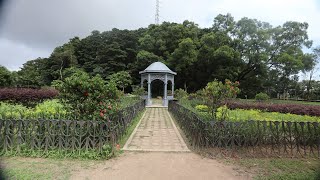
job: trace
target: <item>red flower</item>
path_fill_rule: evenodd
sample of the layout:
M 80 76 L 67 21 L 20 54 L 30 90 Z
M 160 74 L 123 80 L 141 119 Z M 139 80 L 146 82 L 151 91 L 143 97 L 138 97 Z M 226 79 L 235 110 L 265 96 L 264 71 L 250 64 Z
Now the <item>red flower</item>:
M 118 143 L 116 146 L 117 151 L 118 150 L 120 150 L 120 145 Z
M 103 117 L 104 117 L 104 113 L 102 112 L 100 112 L 100 116 Z
M 86 90 L 84 93 L 84 96 L 88 96 L 89 94 Z

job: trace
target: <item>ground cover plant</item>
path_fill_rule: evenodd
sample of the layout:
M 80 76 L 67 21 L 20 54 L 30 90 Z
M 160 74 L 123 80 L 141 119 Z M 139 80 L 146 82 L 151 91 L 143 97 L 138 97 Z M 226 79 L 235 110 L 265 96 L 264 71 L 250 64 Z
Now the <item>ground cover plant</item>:
M 288 104 L 280 103 L 257 102 L 253 102 L 235 101 L 228 101 L 227 104 L 228 108 L 233 109 L 245 109 L 250 110 L 248 109 L 253 109 L 270 112 L 288 113 L 292 114 L 303 115 L 316 116 L 320 116 L 320 106 L 314 105 L 296 104 L 292 103 Z

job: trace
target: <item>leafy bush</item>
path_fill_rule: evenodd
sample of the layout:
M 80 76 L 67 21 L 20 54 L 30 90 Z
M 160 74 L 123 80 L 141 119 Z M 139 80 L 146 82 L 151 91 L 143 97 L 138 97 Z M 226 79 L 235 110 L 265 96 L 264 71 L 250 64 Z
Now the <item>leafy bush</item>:
M 86 72 L 79 70 L 72 75 L 66 78 L 62 81 L 54 81 L 53 85 L 60 90 L 61 94 L 60 98 L 72 106 L 71 112 L 77 116 L 81 116 L 90 120 L 98 118 L 102 119 L 106 119 L 108 115 L 112 114 L 116 110 L 115 105 L 117 100 L 119 100 L 119 94 L 116 85 L 113 81 L 106 82 L 98 75 L 93 77 L 89 76 Z
M 185 90 L 181 89 L 176 89 L 174 94 L 176 99 L 181 100 L 179 99 L 185 98 L 189 95 L 188 94 Z
M 66 104 L 63 104 L 58 101 L 60 100 L 55 99 L 54 100 L 50 100 L 44 101 L 44 102 L 37 105 L 36 106 L 34 109 L 34 116 L 39 117 L 50 117 L 64 116 L 68 114 L 67 110 L 65 109 L 70 109 L 66 107 Z
M 287 113 L 300 115 L 319 116 L 320 116 L 320 110 L 319 106 L 315 105 L 294 104 L 275 104 L 260 102 L 255 102 L 257 103 L 251 102 L 242 102 L 232 101 L 228 101 L 227 104 L 230 109 L 244 109 L 248 110 L 249 109 L 255 109 L 270 112 L 274 112 Z
M 29 108 L 19 104 L 1 103 L 0 104 L 0 118 L 5 119 L 5 118 L 16 119 L 26 119 L 30 118 L 33 119 L 44 118 L 49 119 L 61 116 L 65 117 L 68 113 L 64 104 L 61 103 L 57 100 L 47 100 L 43 102 L 38 104 L 33 108 Z
M 207 105 L 198 105 L 194 108 L 197 110 L 201 112 L 208 112 L 209 109 Z
M 0 105 L 0 118 L 2 119 L 9 118 L 16 119 L 20 119 L 26 116 L 30 116 L 31 114 L 31 110 L 28 108 L 22 105 L 18 104 L 15 105 L 13 104 L 1 102 Z
M 0 101 L 7 101 L 24 103 L 33 102 L 37 102 L 42 101 L 48 99 L 52 99 L 58 96 L 59 94 L 60 93 L 56 90 L 52 88 L 41 89 L 21 88 L 3 88 L 1 89 L 0 90 Z
M 261 93 L 256 94 L 255 99 L 259 101 L 265 101 L 269 99 L 269 96 L 265 93 L 259 92 Z
M 212 115 L 214 118 L 218 107 L 228 98 L 231 98 L 236 97 L 236 96 L 240 91 L 239 87 L 238 89 L 239 83 L 238 81 L 234 82 L 234 83 L 227 79 L 226 79 L 224 84 L 221 82 L 219 82 L 216 80 L 213 81 L 208 83 L 206 87 L 204 89 L 204 95 L 205 93 L 204 101 L 209 107 Z
M 133 91 L 132 94 L 138 96 L 143 96 L 145 93 L 145 91 L 143 87 L 137 86 L 132 86 Z

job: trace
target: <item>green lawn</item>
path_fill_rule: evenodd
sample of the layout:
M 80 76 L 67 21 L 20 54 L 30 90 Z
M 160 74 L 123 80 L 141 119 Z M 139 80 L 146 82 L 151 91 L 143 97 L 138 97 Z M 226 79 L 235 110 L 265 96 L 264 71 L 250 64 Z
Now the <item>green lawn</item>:
M 243 158 L 245 159 L 233 160 L 229 160 L 226 162 L 238 165 L 242 168 L 254 174 L 254 179 L 261 180 L 320 180 L 320 160 L 318 159 L 307 158 L 303 159 L 273 158 L 266 158 L 262 159 L 258 158 Z
M 1 170 L 5 177 L 5 179 L 29 180 L 39 179 L 43 180 L 48 179 L 69 179 L 72 173 L 72 171 L 76 171 L 78 169 L 86 169 L 98 163 L 101 163 L 102 161 L 83 160 L 67 159 L 32 158 L 16 157 L 7 157 L 5 158 L 1 158 Z

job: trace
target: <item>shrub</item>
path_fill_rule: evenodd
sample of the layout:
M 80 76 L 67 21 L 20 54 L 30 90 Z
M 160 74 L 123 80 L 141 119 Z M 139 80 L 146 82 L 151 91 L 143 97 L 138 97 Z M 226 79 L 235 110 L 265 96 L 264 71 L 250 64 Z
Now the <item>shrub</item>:
M 221 82 L 219 82 L 216 80 L 213 81 L 208 83 L 204 90 L 205 97 L 206 99 L 205 103 L 208 105 L 212 115 L 214 118 L 218 107 L 223 103 L 226 99 L 236 97 L 236 96 L 240 91 L 241 90 L 237 87 L 239 86 L 239 82 L 234 82 L 234 83 L 227 79 L 226 79 L 224 84 Z
M 59 91 L 56 90 L 52 88 L 41 89 L 21 88 L 4 88 L 0 89 L 0 101 L 7 101 L 24 103 L 33 102 L 39 102 L 47 99 L 51 99 L 56 97 L 59 95 Z
M 38 104 L 33 108 L 29 108 L 19 104 L 15 104 L 5 103 L 4 102 L 0 103 L 0 118 L 21 119 L 35 119 L 42 118 L 49 119 L 63 116 L 64 117 L 69 114 L 68 113 L 65 106 L 66 105 L 64 105 L 58 101 L 60 100 L 53 99 L 55 100 L 47 100 L 43 102 Z
M 66 109 L 68 109 L 65 104 L 60 103 L 59 100 L 55 99 L 54 100 L 50 100 L 44 101 L 44 102 L 37 105 L 36 106 L 34 109 L 34 116 L 39 117 L 49 117 L 64 116 L 68 114 L 68 113 Z
M 72 108 L 71 111 L 77 116 L 81 116 L 90 120 L 98 118 L 102 119 L 106 119 L 108 115 L 112 114 L 116 110 L 115 105 L 117 100 L 119 100 L 119 96 L 118 91 L 116 85 L 113 81 L 106 82 L 98 75 L 93 77 L 89 76 L 85 71 L 77 70 L 74 74 L 66 78 L 62 81 L 58 80 L 53 82 L 53 86 L 59 89 L 61 94 L 60 98 L 70 104 Z
M 175 98 L 179 100 L 183 98 L 185 98 L 189 95 L 188 94 L 185 90 L 181 89 L 176 89 L 174 95 L 175 93 Z
M 208 112 L 209 109 L 207 105 L 198 105 L 194 108 L 197 110 L 201 112 Z
M 259 92 L 261 93 L 256 94 L 255 99 L 259 101 L 265 101 L 269 99 L 269 96 L 265 93 Z
M 138 96 L 143 96 L 145 93 L 145 91 L 143 87 L 136 86 L 132 86 L 133 91 L 132 94 Z
M 319 106 L 315 105 L 294 104 L 275 104 L 260 102 L 252 103 L 246 102 L 228 101 L 227 104 L 230 109 L 255 109 L 269 112 L 273 112 L 288 113 L 300 115 L 319 116 L 320 116 L 320 110 Z

